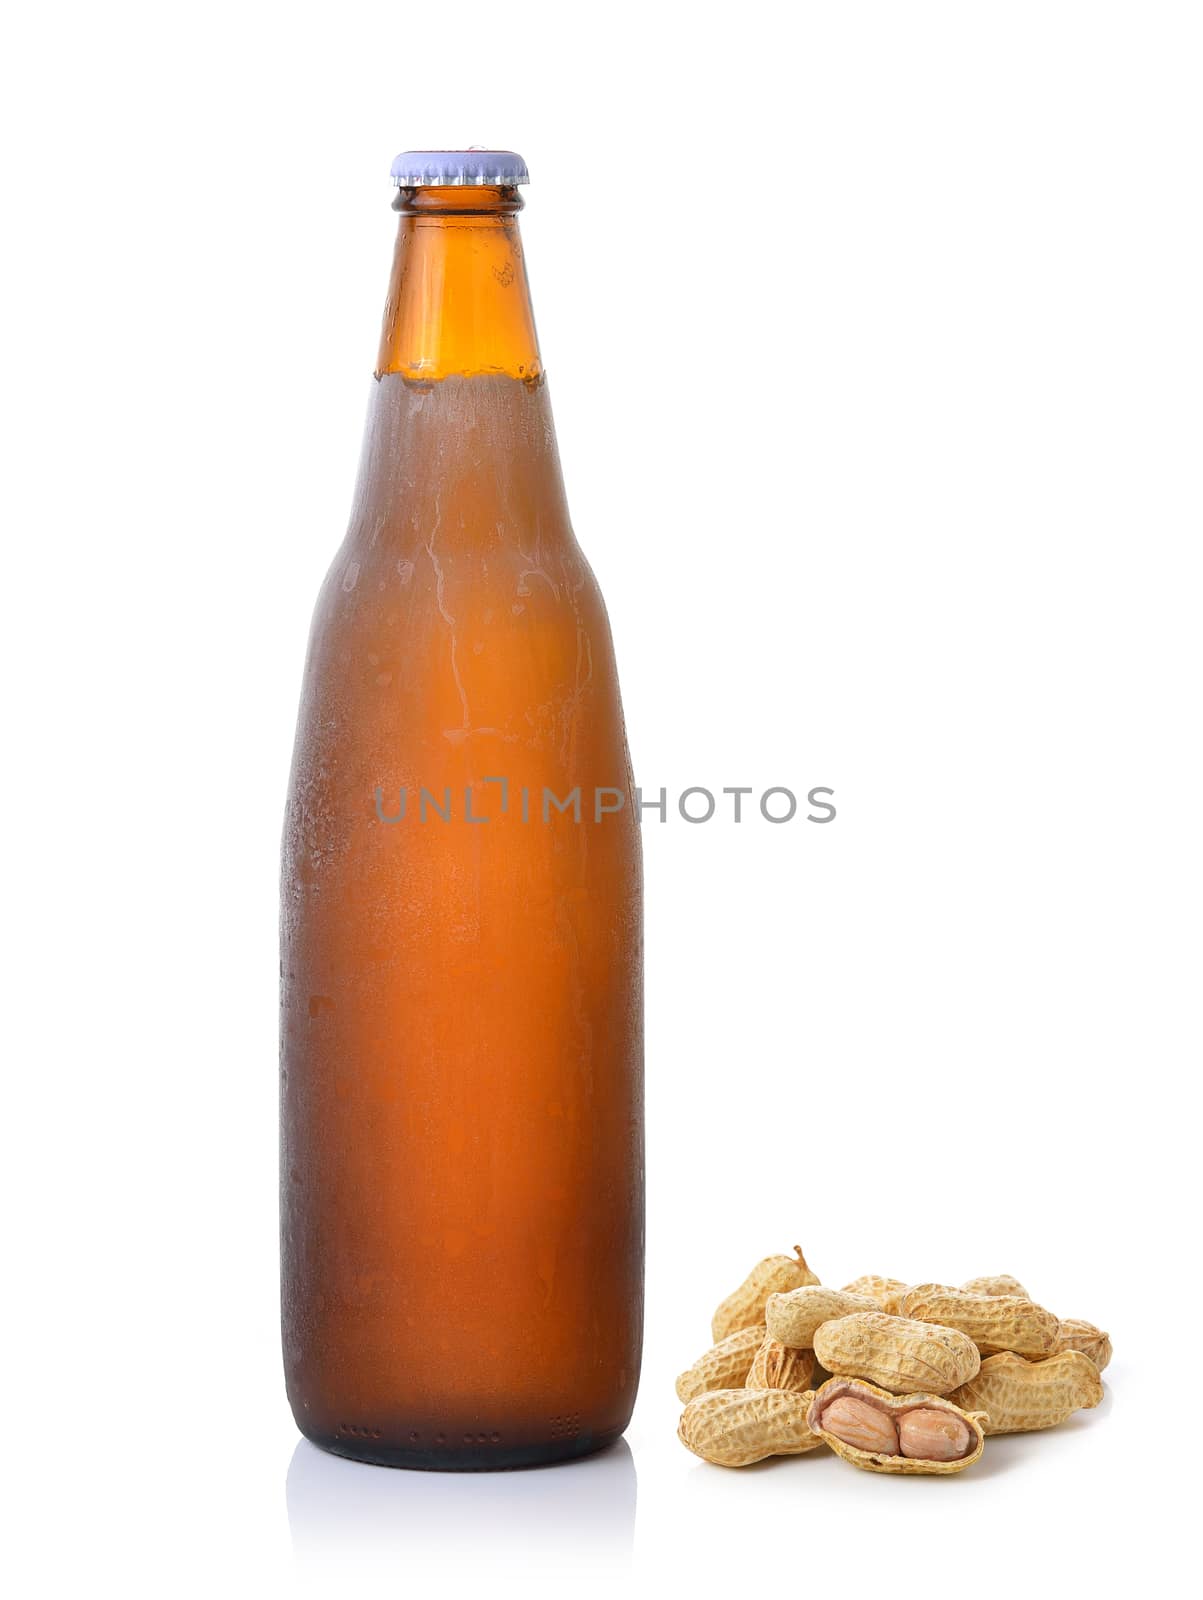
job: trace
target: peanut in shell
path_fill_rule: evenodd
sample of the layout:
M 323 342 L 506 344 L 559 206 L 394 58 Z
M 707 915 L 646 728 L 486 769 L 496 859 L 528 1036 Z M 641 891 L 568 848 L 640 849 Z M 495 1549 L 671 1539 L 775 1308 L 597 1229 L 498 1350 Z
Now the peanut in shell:
M 745 1388 L 789 1390 L 801 1393 L 812 1389 L 815 1366 L 813 1350 L 793 1348 L 767 1336 L 759 1348 L 743 1381 Z
M 1075 1349 L 1036 1362 L 1011 1352 L 998 1353 L 984 1360 L 978 1373 L 948 1396 L 958 1406 L 987 1413 L 983 1430 L 988 1434 L 1034 1431 L 1057 1425 L 1078 1409 L 1097 1407 L 1104 1393 L 1098 1370 L 1088 1356 Z
M 906 1292 L 909 1286 L 901 1280 L 869 1274 L 861 1277 L 844 1286 L 842 1292 L 866 1296 L 876 1302 L 877 1308 L 891 1315 L 898 1315 L 902 1297 Z
M 1036 1359 L 1053 1354 L 1061 1320 L 1023 1295 L 985 1295 L 937 1284 L 921 1284 L 908 1290 L 902 1301 L 902 1316 L 960 1330 L 974 1342 L 983 1356 L 1008 1351 Z
M 765 1338 L 765 1325 L 759 1324 L 733 1333 L 700 1356 L 676 1381 L 676 1394 L 684 1404 L 707 1391 L 744 1386 L 751 1365 Z
M 869 1296 L 815 1285 L 770 1295 L 765 1308 L 765 1319 L 769 1337 L 797 1349 L 813 1349 L 815 1332 L 823 1323 L 860 1311 L 877 1311 L 877 1302 Z
M 1084 1319 L 1061 1319 L 1054 1355 L 1070 1350 L 1075 1350 L 1087 1355 L 1100 1372 L 1106 1368 L 1112 1357 L 1112 1345 L 1109 1335 Z
M 896 1394 L 916 1392 L 944 1394 L 967 1382 L 979 1370 L 980 1356 L 974 1341 L 957 1329 L 879 1312 L 859 1312 L 823 1324 L 815 1333 L 814 1351 L 820 1364 L 836 1376 L 861 1379 Z
M 678 1429 L 678 1437 L 694 1454 L 713 1464 L 739 1468 L 773 1456 L 800 1454 L 822 1447 L 823 1440 L 812 1432 L 806 1419 L 813 1392 L 798 1393 L 780 1390 L 731 1389 L 704 1394 L 686 1404 Z
M 818 1278 L 808 1267 L 800 1246 L 794 1246 L 796 1258 L 780 1255 L 770 1256 L 757 1263 L 742 1284 L 718 1306 L 712 1321 L 712 1337 L 716 1345 L 733 1332 L 763 1322 L 765 1304 L 770 1294 L 818 1283 Z
M 1001 1295 L 1016 1296 L 1027 1299 L 1032 1298 L 1019 1280 L 1008 1274 L 972 1278 L 959 1286 L 966 1292 L 994 1296 Z

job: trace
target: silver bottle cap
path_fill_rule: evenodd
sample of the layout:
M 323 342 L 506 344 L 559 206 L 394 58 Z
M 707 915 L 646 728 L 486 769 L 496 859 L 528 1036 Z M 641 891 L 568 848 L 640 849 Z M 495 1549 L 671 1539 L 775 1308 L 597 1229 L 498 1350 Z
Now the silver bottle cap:
M 474 147 L 466 150 L 440 151 L 409 151 L 399 154 L 392 163 L 391 175 L 397 187 L 450 186 L 513 186 L 529 183 L 529 175 L 525 161 L 515 152 Z

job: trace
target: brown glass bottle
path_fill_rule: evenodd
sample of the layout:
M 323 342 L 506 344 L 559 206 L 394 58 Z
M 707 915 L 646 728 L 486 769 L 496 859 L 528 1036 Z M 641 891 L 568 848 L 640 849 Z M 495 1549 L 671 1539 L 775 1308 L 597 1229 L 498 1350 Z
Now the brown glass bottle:
M 600 592 L 570 528 L 518 234 L 514 158 L 473 153 L 458 173 L 445 155 L 400 162 L 399 237 L 351 524 L 318 599 L 305 673 L 285 830 L 282 893 L 282 1309 L 287 1392 L 301 1432 L 333 1452 L 383 1464 L 450 1469 L 510 1467 L 584 1454 L 618 1437 L 631 1416 L 641 1357 L 643 1240 L 641 868 L 637 818 L 609 628 Z

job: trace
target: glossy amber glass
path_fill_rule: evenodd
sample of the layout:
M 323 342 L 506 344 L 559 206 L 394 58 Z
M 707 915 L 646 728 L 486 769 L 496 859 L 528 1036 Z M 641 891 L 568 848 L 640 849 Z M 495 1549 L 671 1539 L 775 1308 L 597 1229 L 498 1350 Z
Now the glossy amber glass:
M 641 1348 L 643 1227 L 641 870 L 637 820 L 609 628 L 600 593 L 570 527 L 517 230 L 515 190 L 403 190 L 398 244 L 351 525 L 319 596 L 307 658 L 285 831 L 282 894 L 282 1291 L 285 1376 L 298 1427 L 323 1447 L 372 1462 L 430 1468 L 505 1468 L 587 1453 L 620 1435 L 634 1405 Z

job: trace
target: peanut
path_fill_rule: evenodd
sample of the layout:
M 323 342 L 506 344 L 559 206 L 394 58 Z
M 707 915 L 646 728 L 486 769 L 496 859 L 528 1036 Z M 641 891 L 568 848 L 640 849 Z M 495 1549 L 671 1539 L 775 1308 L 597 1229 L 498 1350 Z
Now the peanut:
M 877 1302 L 868 1296 L 817 1286 L 806 1286 L 788 1292 L 771 1294 L 764 1308 L 769 1337 L 797 1349 L 813 1349 L 815 1331 L 824 1323 L 858 1311 L 877 1311 Z
M 1109 1335 L 1103 1332 L 1089 1322 L 1079 1319 L 1062 1319 L 1053 1355 L 1069 1350 L 1076 1350 L 1088 1356 L 1100 1372 L 1105 1369 L 1112 1357 L 1112 1347 Z
M 877 1308 L 891 1315 L 898 1315 L 901 1298 L 909 1287 L 901 1280 L 873 1275 L 865 1275 L 844 1286 L 843 1293 L 867 1296 L 877 1302 Z
M 865 1470 L 898 1474 L 946 1474 L 962 1470 L 981 1456 L 984 1440 L 981 1416 L 963 1410 L 949 1400 L 930 1394 L 893 1395 L 865 1381 L 836 1377 L 816 1391 L 808 1413 L 809 1425 L 844 1459 Z
M 795 1349 L 766 1336 L 755 1356 L 750 1369 L 744 1379 L 744 1386 L 750 1389 L 771 1389 L 804 1392 L 811 1389 L 815 1364 L 812 1350 Z
M 983 1429 L 988 1434 L 1032 1431 L 1055 1426 L 1079 1408 L 1092 1408 L 1100 1403 L 1104 1389 L 1097 1368 L 1088 1356 L 1077 1350 L 1068 1350 L 1036 1363 L 1010 1352 L 996 1354 L 983 1361 L 979 1372 L 949 1396 L 955 1404 L 989 1413 Z
M 761 1324 L 733 1333 L 706 1352 L 676 1379 L 676 1394 L 683 1404 L 708 1391 L 734 1388 L 744 1386 L 754 1358 L 765 1337 L 765 1327 Z
M 970 1439 L 970 1430 L 964 1418 L 932 1407 L 919 1407 L 902 1415 L 899 1421 L 898 1430 L 901 1454 L 911 1458 L 939 1461 L 956 1460 L 966 1454 Z
M 863 1451 L 894 1455 L 899 1454 L 899 1435 L 892 1418 L 887 1411 L 854 1396 L 844 1395 L 827 1405 L 822 1415 L 822 1426 L 842 1442 Z
M 678 1429 L 679 1438 L 693 1453 L 714 1464 L 733 1467 L 745 1466 L 769 1457 L 804 1453 L 820 1447 L 823 1441 L 811 1431 L 807 1418 L 813 1392 L 798 1393 L 780 1390 L 733 1389 L 708 1393 L 691 1400 L 685 1407 Z
M 818 1283 L 818 1279 L 808 1267 L 800 1246 L 795 1246 L 796 1259 L 781 1255 L 766 1257 L 755 1266 L 741 1285 L 718 1306 L 712 1321 L 712 1335 L 716 1345 L 732 1333 L 764 1321 L 765 1304 L 770 1294 Z
M 981 1457 L 986 1435 L 1053 1427 L 1078 1409 L 1098 1406 L 1104 1392 L 1100 1372 L 1112 1358 L 1110 1337 L 1088 1321 L 1058 1318 L 1033 1300 L 1021 1282 L 1007 1273 L 972 1278 L 958 1288 L 866 1275 L 838 1290 L 821 1286 L 796 1246 L 796 1257 L 766 1257 L 719 1307 L 713 1319 L 715 1343 L 676 1382 L 684 1407 L 678 1432 L 686 1446 L 705 1460 L 737 1468 L 772 1456 L 807 1453 L 824 1444 L 862 1470 L 900 1474 L 946 1474 L 960 1471 Z
M 1028 1292 L 1018 1280 L 1008 1274 L 979 1277 L 967 1281 L 960 1286 L 966 1292 L 989 1296 L 1006 1295 L 1030 1299 Z
M 936 1284 L 921 1284 L 908 1290 L 902 1301 L 902 1316 L 959 1330 L 973 1340 L 983 1356 L 1010 1350 L 1029 1357 L 1041 1357 L 1053 1353 L 1057 1338 L 1060 1319 L 1023 1295 L 984 1295 Z
M 814 1335 L 815 1354 L 824 1367 L 839 1376 L 863 1379 L 899 1394 L 920 1389 L 940 1395 L 968 1381 L 979 1369 L 980 1355 L 972 1340 L 963 1332 L 924 1321 L 895 1317 L 879 1312 L 860 1312 L 823 1324 Z

